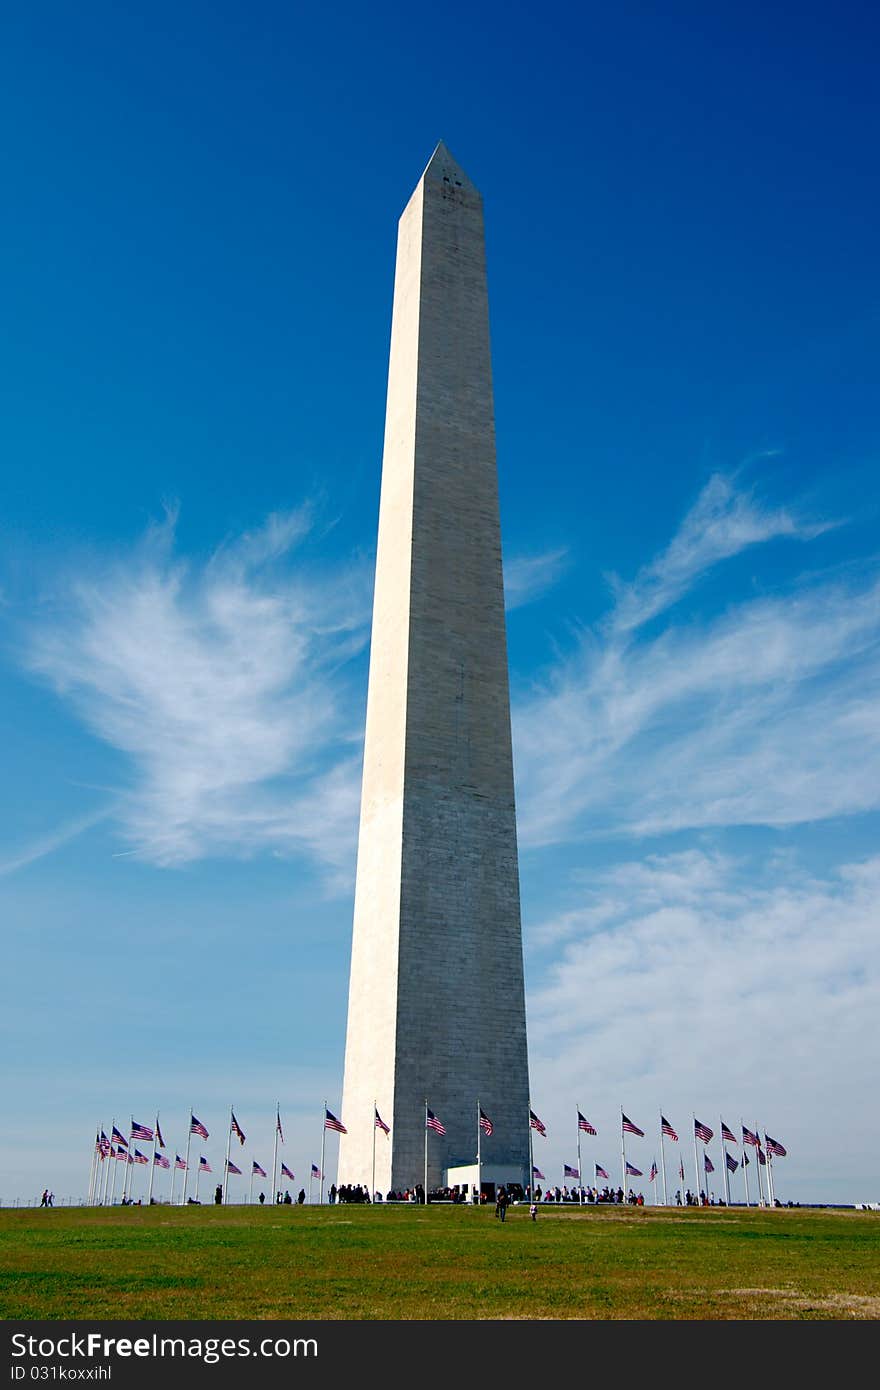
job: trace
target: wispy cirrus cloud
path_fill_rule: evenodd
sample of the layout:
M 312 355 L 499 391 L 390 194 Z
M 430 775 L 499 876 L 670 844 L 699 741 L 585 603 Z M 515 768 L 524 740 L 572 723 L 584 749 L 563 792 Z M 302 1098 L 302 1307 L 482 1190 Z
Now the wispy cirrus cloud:
M 92 811 L 71 819 L 56 827 L 51 831 L 32 839 L 0 861 L 0 876 L 12 873 L 33 863 L 51 853 L 111 816 L 113 807 L 102 806 Z
M 619 1152 L 619 1103 L 648 1131 L 648 1155 L 655 1143 L 658 1102 L 688 1142 L 692 1107 L 716 1130 L 718 1109 L 734 1125 L 741 1114 L 783 1136 L 792 1152 L 783 1179 L 825 1170 L 827 1179 L 813 1186 L 812 1199 L 833 1194 L 845 1168 L 872 1192 L 873 1172 L 854 1167 L 839 1140 L 846 1134 L 862 1165 L 877 1124 L 867 1100 L 880 1062 L 880 1039 L 875 1024 L 880 1002 L 880 950 L 877 943 L 876 906 L 880 889 L 880 856 L 816 874 L 795 856 L 790 862 L 690 850 L 619 862 L 593 874 L 589 885 L 571 889 L 576 905 L 545 922 L 529 937 L 533 971 L 546 955 L 542 982 L 529 993 L 530 1056 L 542 1084 L 542 1103 L 557 1125 L 570 1124 L 571 1077 L 585 1077 L 590 1109 L 599 1130 L 598 1157 Z
M 536 600 L 549 590 L 560 578 L 569 564 L 569 553 L 567 548 L 563 547 L 544 552 L 528 555 L 515 555 L 504 562 L 504 580 L 505 604 L 507 611 L 511 611 Z
M 761 541 L 787 537 L 805 542 L 827 528 L 739 496 L 726 480 L 712 479 L 666 550 L 628 585 L 617 582 L 613 609 L 513 712 L 521 830 L 524 844 L 548 844 L 578 834 L 659 833 L 679 829 L 740 824 L 787 825 L 880 807 L 880 724 L 875 697 L 880 690 L 880 583 L 871 572 L 846 580 L 818 575 L 782 594 L 733 602 L 720 614 L 676 624 L 670 613 L 658 632 L 640 630 L 679 600 L 712 566 Z
M 97 736 L 125 755 L 132 773 L 116 799 L 119 826 L 129 849 L 154 864 L 177 865 L 209 855 L 304 851 L 337 869 L 355 834 L 359 723 L 339 668 L 366 644 L 369 614 L 365 576 L 346 570 L 324 579 L 287 563 L 291 550 L 307 535 L 311 520 L 306 510 L 270 516 L 262 528 L 228 541 L 202 566 L 175 558 L 173 514 L 127 555 L 75 576 L 53 613 L 30 631 L 26 660 L 31 671 L 51 683 Z
M 711 477 L 666 549 L 638 573 L 632 582 L 626 584 L 616 574 L 608 577 L 616 598 L 609 623 L 609 630 L 618 637 L 639 627 L 677 602 L 700 577 L 720 562 L 736 555 L 752 546 L 780 538 L 808 540 L 831 528 L 834 522 L 809 522 L 798 518 L 788 509 L 763 507 L 750 492 L 738 491 L 730 478 L 717 474 Z

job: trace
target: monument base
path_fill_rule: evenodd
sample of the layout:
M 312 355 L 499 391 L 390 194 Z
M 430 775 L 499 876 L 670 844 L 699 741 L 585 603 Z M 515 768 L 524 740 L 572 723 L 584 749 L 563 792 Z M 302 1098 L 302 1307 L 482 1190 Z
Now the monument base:
M 470 1165 L 455 1166 L 444 1170 L 444 1186 L 465 1191 L 468 1200 L 472 1200 L 478 1189 L 478 1183 L 487 1200 L 494 1201 L 498 1186 L 523 1185 L 524 1172 L 520 1166 L 515 1164 L 503 1165 L 483 1163 L 480 1167 L 475 1163 Z

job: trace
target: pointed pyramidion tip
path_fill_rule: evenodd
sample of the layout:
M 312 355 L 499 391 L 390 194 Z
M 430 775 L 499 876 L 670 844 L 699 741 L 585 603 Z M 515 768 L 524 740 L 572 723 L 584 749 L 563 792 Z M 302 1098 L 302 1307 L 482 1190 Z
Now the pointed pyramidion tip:
M 474 193 L 478 193 L 476 187 L 450 153 L 445 143 L 441 140 L 436 147 L 422 177 L 433 181 L 449 183 L 453 187 L 459 187 Z

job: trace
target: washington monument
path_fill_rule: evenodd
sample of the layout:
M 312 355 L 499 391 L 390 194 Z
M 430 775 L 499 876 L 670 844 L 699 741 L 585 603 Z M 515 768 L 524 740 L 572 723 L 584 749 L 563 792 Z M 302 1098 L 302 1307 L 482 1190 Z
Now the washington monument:
M 440 142 L 400 219 L 394 291 L 358 852 L 342 1116 L 348 1132 L 340 1140 L 339 1182 L 374 1186 L 384 1193 L 424 1181 L 425 1102 L 447 1132 L 428 1131 L 428 1187 L 446 1183 L 454 1170 L 476 1163 L 479 1104 L 493 1130 L 481 1133 L 482 1170 L 487 1180 L 528 1182 L 529 1091 L 515 810 L 482 200 L 474 185 Z M 391 1133 L 376 1127 L 376 1111 Z

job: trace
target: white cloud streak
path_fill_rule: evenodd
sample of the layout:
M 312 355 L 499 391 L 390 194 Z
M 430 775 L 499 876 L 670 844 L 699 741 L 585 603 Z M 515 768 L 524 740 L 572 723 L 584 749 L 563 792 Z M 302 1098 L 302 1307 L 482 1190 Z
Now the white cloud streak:
M 724 480 L 712 479 L 667 550 L 630 585 L 617 584 L 615 605 L 603 627 L 587 636 L 513 712 L 521 835 L 525 845 L 549 844 L 584 834 L 653 834 L 689 828 L 743 824 L 786 826 L 880 807 L 880 583 L 871 579 L 840 581 L 818 576 L 787 594 L 744 600 L 707 619 L 667 625 L 651 636 L 638 631 L 670 607 L 713 565 L 747 546 L 781 537 L 809 540 L 825 527 L 796 522 L 787 511 L 762 511 L 755 501 L 738 496 Z
M 107 818 L 112 814 L 112 807 L 103 806 L 93 811 L 65 822 L 54 830 L 34 839 L 11 856 L 0 862 L 0 876 L 12 873 L 31 864 L 52 853 Z
M 508 612 L 524 606 L 538 599 L 556 583 L 566 568 L 569 560 L 568 551 L 565 547 L 537 554 L 515 556 L 504 562 L 504 580 L 505 606 Z
M 123 838 L 140 857 L 163 866 L 181 864 L 211 854 L 248 855 L 260 850 L 309 853 L 339 871 L 355 840 L 357 769 L 350 747 L 358 738 L 358 719 L 338 668 L 365 644 L 369 614 L 364 576 L 346 572 L 330 580 L 292 574 L 281 563 L 309 529 L 308 513 L 271 515 L 264 527 L 226 544 L 201 569 L 173 558 L 173 518 L 149 534 L 134 555 L 70 584 L 68 603 L 31 633 L 27 660 L 31 670 L 51 682 L 98 737 L 127 756 L 134 775 L 118 802 Z
M 650 1136 L 633 1147 L 644 1157 L 656 1149 L 656 1109 L 661 1104 L 684 1140 L 688 1169 L 692 1107 L 717 1132 L 718 1108 L 732 1127 L 744 1113 L 747 1123 L 766 1125 L 793 1153 L 783 1176 L 801 1186 L 787 1195 L 818 1198 L 840 1194 L 843 1169 L 863 1200 L 876 1200 L 872 1165 L 878 1125 L 869 1100 L 880 1064 L 880 949 L 876 930 L 880 856 L 819 876 L 797 861 L 768 863 L 693 850 L 621 863 L 595 874 L 578 906 L 543 924 L 531 937 L 533 969 L 546 948 L 553 952 L 540 985 L 529 994 L 530 1052 L 542 1085 L 542 1102 L 557 1125 L 571 1124 L 572 1077 L 584 1078 L 590 1107 L 601 1120 L 597 1159 L 619 1158 L 619 1104 Z

